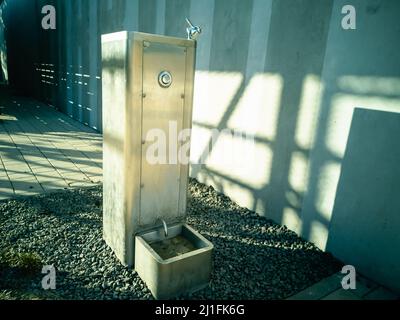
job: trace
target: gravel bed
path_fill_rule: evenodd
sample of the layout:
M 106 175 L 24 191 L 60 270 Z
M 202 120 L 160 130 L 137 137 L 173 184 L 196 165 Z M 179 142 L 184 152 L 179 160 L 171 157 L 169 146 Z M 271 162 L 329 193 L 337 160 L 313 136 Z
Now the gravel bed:
M 0 202 L 0 299 L 152 299 L 152 295 L 135 271 L 122 266 L 102 239 L 102 190 L 100 186 L 88 189 L 69 190 L 26 198 Z M 300 238 L 293 232 L 247 209 L 239 207 L 227 197 L 218 193 L 212 188 L 191 179 L 189 186 L 190 193 L 187 222 L 212 242 L 215 247 L 213 273 L 210 286 L 189 296 L 182 296 L 181 299 L 283 299 L 340 270 L 341 263 L 330 255 L 319 250 L 312 244 Z M 35 269 L 36 263 L 28 270 L 22 266 L 8 262 L 4 255 L 10 252 L 17 256 L 21 254 L 30 254 L 41 257 L 39 265 L 53 265 L 57 268 L 56 290 L 42 290 L 41 285 L 42 274 L 40 269 Z

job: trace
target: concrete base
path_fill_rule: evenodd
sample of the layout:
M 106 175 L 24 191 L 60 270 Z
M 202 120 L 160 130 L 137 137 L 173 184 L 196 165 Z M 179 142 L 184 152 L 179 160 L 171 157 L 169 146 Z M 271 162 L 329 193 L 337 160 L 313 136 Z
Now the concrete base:
M 167 299 L 177 296 L 181 294 L 193 292 L 203 288 L 209 283 L 212 269 L 212 258 L 213 244 L 206 239 L 197 232 L 185 224 L 178 224 L 168 228 L 168 237 L 165 237 L 162 229 L 156 229 L 138 236 L 136 236 L 135 247 L 135 268 L 139 275 L 146 284 L 156 299 Z M 176 237 L 179 235 L 188 240 L 194 245 L 195 249 L 181 255 L 172 257 L 168 259 L 164 259 L 150 246 L 155 242 Z

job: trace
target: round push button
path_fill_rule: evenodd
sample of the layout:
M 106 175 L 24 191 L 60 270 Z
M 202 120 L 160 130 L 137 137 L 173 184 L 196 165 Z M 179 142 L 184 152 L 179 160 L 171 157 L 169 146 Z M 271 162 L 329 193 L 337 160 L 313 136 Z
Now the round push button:
M 161 86 L 165 88 L 169 87 L 172 83 L 172 75 L 167 71 L 162 71 L 159 75 L 158 79 L 160 86 Z

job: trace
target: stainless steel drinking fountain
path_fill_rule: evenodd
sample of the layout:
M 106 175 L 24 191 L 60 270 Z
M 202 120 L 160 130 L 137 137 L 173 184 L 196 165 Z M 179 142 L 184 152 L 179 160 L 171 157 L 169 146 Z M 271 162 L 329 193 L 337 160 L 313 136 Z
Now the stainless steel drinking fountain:
M 188 180 L 188 163 L 171 162 L 171 157 L 176 158 L 168 146 L 175 142 L 178 148 L 189 141 L 182 141 L 170 133 L 172 121 L 177 132 L 191 128 L 196 45 L 195 37 L 201 32 L 200 28 L 191 25 L 187 30 L 188 39 L 170 37 L 127 31 L 103 35 L 102 41 L 103 161 L 103 237 L 124 265 L 133 266 L 156 298 L 167 298 L 198 289 L 208 284 L 211 273 L 211 256 L 214 246 L 197 232 L 185 224 Z M 154 141 L 150 139 L 152 130 L 165 133 L 167 141 L 166 163 L 153 162 L 148 159 L 149 148 L 154 148 Z

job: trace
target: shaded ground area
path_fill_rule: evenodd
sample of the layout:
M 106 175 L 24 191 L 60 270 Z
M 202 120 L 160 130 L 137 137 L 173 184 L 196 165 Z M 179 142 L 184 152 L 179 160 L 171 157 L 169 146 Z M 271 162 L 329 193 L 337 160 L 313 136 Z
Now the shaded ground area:
M 151 294 L 134 270 L 123 267 L 102 239 L 102 187 L 94 187 L 89 189 L 68 190 L 50 194 L 45 194 L 17 200 L 8 200 L 0 202 L 0 294 L 1 299 L 152 299 Z M 191 180 L 189 185 L 190 197 L 188 208 L 188 223 L 210 240 L 215 246 L 214 269 L 210 286 L 203 290 L 182 298 L 211 299 L 283 299 L 303 289 L 340 270 L 341 264 L 329 254 L 322 252 L 313 245 L 300 238 L 286 228 L 259 216 L 247 209 L 239 207 L 228 198 L 218 193 L 212 188 Z M 38 259 L 42 265 L 53 265 L 57 268 L 56 290 L 44 291 L 41 287 L 42 275 L 38 266 Z M 20 263 L 21 255 L 27 257 L 28 262 Z

